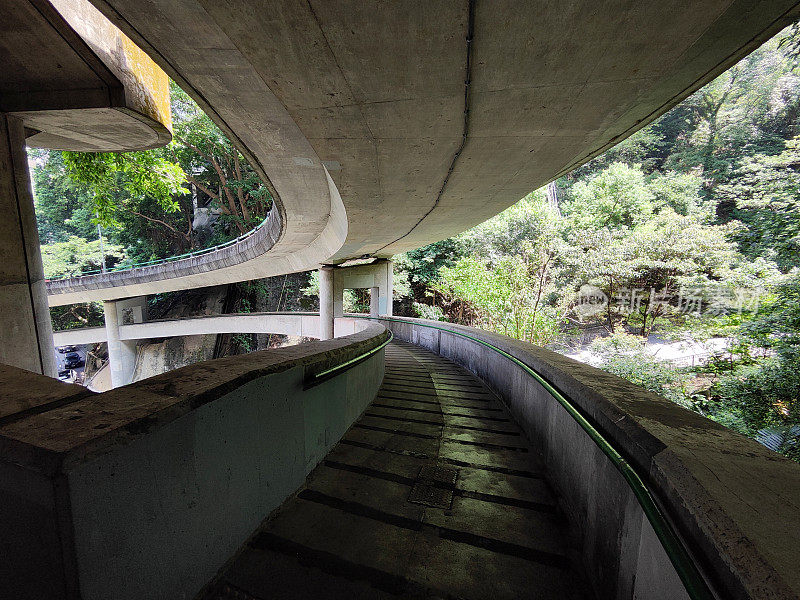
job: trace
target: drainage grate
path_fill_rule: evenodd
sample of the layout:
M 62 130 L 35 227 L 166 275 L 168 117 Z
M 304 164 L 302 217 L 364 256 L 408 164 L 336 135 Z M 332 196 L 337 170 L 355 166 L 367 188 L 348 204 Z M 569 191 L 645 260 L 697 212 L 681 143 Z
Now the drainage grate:
M 451 508 L 455 485 L 458 475 L 457 469 L 436 465 L 428 465 L 421 467 L 416 481 L 408 497 L 408 502 L 414 503 L 447 510 Z

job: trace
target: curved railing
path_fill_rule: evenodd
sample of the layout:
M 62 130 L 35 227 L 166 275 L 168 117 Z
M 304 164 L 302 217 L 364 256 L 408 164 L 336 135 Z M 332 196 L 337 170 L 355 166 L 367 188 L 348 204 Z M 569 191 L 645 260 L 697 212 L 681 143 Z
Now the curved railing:
M 509 353 L 490 343 L 462 332 L 422 322 L 414 322 L 415 325 L 444 332 L 464 338 L 485 347 L 509 360 L 538 382 L 568 413 L 572 418 L 610 460 L 630 487 L 685 587 L 691 600 L 713 600 L 714 596 L 711 592 L 693 558 L 667 518 L 657 504 L 649 487 L 635 469 L 614 446 L 591 422 L 577 407 L 531 367 Z M 407 323 L 407 320 L 383 316 L 379 320 L 402 323 Z
M 62 598 L 64 589 L 79 589 L 84 598 L 162 598 L 195 597 L 268 515 L 296 490 L 375 397 L 383 377 L 382 351 L 391 335 L 380 324 L 359 322 L 360 331 L 345 337 L 197 363 L 99 394 L 21 369 L 0 365 L 0 380 L 14 381 L 19 394 L 0 408 L 0 468 L 4 476 L 0 492 L 3 558 L 1 590 L 23 590 L 23 598 Z M 39 493 L 57 488 L 64 493 Z
M 253 235 L 266 225 L 271 215 L 271 211 L 257 226 L 245 233 L 235 238 L 208 248 L 196 250 L 190 252 L 161 259 L 155 259 L 148 261 L 123 264 L 103 269 L 95 269 L 81 272 L 77 274 L 49 278 L 45 281 L 56 281 L 77 278 L 106 273 L 126 271 L 148 266 L 160 265 L 180 260 L 204 255 L 227 248 L 245 240 Z

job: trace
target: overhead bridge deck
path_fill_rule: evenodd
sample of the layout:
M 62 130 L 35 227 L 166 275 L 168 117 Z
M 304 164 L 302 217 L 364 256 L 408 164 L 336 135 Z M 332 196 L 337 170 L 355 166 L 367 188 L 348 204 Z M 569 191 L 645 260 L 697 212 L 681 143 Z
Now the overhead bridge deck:
M 570 547 L 568 529 L 547 481 L 541 460 L 499 400 L 478 378 L 455 364 L 409 343 L 396 341 L 386 348 L 385 378 L 375 400 L 309 477 L 306 484 L 253 536 L 205 598 L 211 600 L 234 598 L 352 598 L 376 598 L 402 595 L 485 599 L 554 599 L 585 598 L 589 593 Z

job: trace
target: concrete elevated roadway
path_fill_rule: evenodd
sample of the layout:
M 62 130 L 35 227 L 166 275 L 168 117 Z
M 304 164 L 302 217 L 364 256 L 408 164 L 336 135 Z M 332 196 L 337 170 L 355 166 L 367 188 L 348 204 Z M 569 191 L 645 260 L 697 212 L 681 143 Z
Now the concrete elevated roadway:
M 62 598 L 148 598 L 260 598 L 279 588 L 283 597 L 370 598 L 396 597 L 684 599 L 797 597 L 800 587 L 795 553 L 800 467 L 757 443 L 617 377 L 540 348 L 502 336 L 446 323 L 382 317 L 355 321 L 356 333 L 340 338 L 195 364 L 100 394 L 13 367 L 0 365 L 4 394 L 0 408 L 0 522 L 6 535 L 0 537 L 0 592 L 19 599 Z M 678 546 L 663 541 L 670 530 Z
M 492 0 L 377 2 L 351 1 L 241 0 L 223 3 L 198 0 L 92 0 L 95 5 L 188 91 L 244 152 L 275 196 L 276 208 L 260 231 L 241 243 L 212 254 L 129 271 L 48 283 L 50 305 L 121 298 L 301 271 L 362 256 L 385 257 L 454 235 L 500 212 L 532 190 L 573 169 L 647 124 L 766 40 L 799 15 L 795 0 L 632 1 L 618 2 L 578 0 L 548 4 Z

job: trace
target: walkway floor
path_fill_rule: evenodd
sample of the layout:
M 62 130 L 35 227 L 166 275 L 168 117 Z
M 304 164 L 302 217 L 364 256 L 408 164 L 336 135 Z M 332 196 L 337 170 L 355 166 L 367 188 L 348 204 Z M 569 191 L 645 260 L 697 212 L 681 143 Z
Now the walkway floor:
M 567 556 L 565 527 L 555 509 L 555 503 L 532 451 L 498 399 L 472 374 L 449 361 L 407 343 L 393 342 L 386 350 L 386 375 L 376 399 L 309 478 L 306 487 L 281 507 L 234 560 L 207 599 L 389 598 L 395 596 L 490 599 L 553 598 L 588 598 Z

